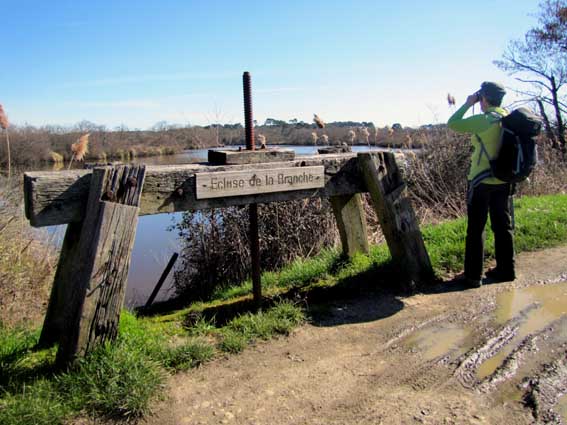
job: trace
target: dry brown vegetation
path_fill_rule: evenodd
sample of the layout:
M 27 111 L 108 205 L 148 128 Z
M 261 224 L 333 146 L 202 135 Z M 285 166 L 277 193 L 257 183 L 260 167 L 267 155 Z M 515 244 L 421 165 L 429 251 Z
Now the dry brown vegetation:
M 230 208 L 184 213 L 183 219 L 176 227 L 180 237 L 185 241 L 181 256 L 181 265 L 175 273 L 176 289 L 177 294 L 185 299 L 206 299 L 216 290 L 245 280 L 250 274 L 251 267 L 248 228 L 249 219 L 247 207 L 228 207 Z M 326 246 L 334 246 L 338 235 L 328 200 L 316 198 L 259 205 L 259 215 L 260 253 L 262 270 L 277 270 L 299 257 L 305 258 L 317 253 Z
M 10 126 L 12 164 L 27 165 L 43 162 L 69 162 L 73 155 L 71 147 L 83 134 L 89 133 L 89 151 L 85 156 L 86 161 L 128 160 L 139 157 L 173 154 L 186 149 L 197 149 L 245 144 L 243 127 L 239 124 L 233 124 L 186 127 L 182 128 L 164 125 L 159 125 L 148 131 L 132 130 L 122 127 L 110 130 L 89 122 L 82 122 L 71 128 L 52 126 L 39 127 L 27 126 Z M 327 123 L 323 129 L 319 124 L 296 123 L 292 124 L 277 120 L 267 120 L 267 124 L 255 127 L 265 138 L 264 143 L 268 145 L 339 145 L 343 143 L 387 147 L 420 147 L 428 140 L 431 129 L 402 129 L 392 130 L 388 127 L 374 128 L 371 123 L 363 122 Z M 7 146 L 0 143 L 0 167 L 7 169 Z
M 0 323 L 7 325 L 15 325 L 24 322 L 30 322 L 36 325 L 40 323 L 47 304 L 49 288 L 52 282 L 54 269 L 56 262 L 56 249 L 49 243 L 47 233 L 32 229 L 23 215 L 23 202 L 21 198 L 21 183 L 15 179 L 9 180 L 0 176 Z
M 89 150 L 84 159 L 88 161 L 103 161 L 114 159 L 126 161 L 132 158 L 137 157 L 171 154 L 179 152 L 184 149 L 217 146 L 217 134 L 209 129 L 198 128 L 176 129 L 166 129 L 157 131 L 131 131 L 125 128 L 108 131 L 103 127 L 83 124 L 71 129 L 55 127 L 12 126 L 10 135 L 11 139 L 12 159 L 14 164 L 36 164 L 42 162 L 70 161 L 73 154 L 71 147 L 82 135 L 89 132 Z M 5 146 L 0 146 L 0 158 L 5 158 Z M 3 169 L 8 164 L 3 163 Z
M 466 189 L 466 177 L 468 173 L 470 156 L 470 136 L 455 133 L 445 129 L 439 129 L 434 132 L 429 133 L 430 139 L 426 140 L 421 155 L 405 154 L 408 161 L 405 171 L 411 196 L 422 222 L 434 222 L 441 219 L 458 217 L 464 215 L 466 211 L 465 195 Z M 553 147 L 552 143 L 542 135 L 538 141 L 539 162 L 529 179 L 516 186 L 516 196 L 529 195 L 541 195 L 567 192 L 567 162 L 563 157 L 561 152 Z

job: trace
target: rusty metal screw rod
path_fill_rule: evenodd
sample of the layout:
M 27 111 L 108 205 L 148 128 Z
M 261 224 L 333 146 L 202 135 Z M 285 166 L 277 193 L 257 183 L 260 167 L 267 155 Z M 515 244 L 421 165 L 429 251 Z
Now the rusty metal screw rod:
M 261 284 L 260 254 L 258 224 L 258 207 L 255 203 L 249 205 L 249 216 L 250 222 L 249 233 L 251 253 L 252 276 L 253 290 L 253 295 L 254 301 L 257 307 L 261 307 L 261 299 L 262 297 Z M 244 106 L 245 120 L 246 150 L 255 150 L 252 104 L 251 77 L 249 72 L 244 72 L 243 77 Z
M 251 76 L 249 72 L 244 72 L 243 77 L 244 106 L 245 120 L 245 128 L 246 150 L 255 150 L 254 129 L 253 120 L 252 99 Z

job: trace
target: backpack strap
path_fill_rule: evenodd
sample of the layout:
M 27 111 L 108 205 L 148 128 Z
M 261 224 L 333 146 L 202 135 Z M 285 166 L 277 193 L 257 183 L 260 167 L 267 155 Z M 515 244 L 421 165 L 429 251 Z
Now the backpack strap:
M 477 164 L 479 166 L 481 158 L 484 153 L 489 161 L 493 160 L 488 153 L 486 147 L 481 138 L 478 134 L 475 134 L 476 138 L 480 145 L 481 151 L 478 158 Z M 499 125 L 503 117 L 498 112 L 493 111 L 485 113 L 485 115 L 492 119 L 492 124 L 499 123 Z M 500 145 L 502 137 L 502 132 L 499 137 L 498 142 Z M 503 127 L 501 126 L 501 131 L 503 131 Z M 497 151 L 499 151 L 500 147 L 499 145 Z
M 478 157 L 477 164 L 478 165 L 480 164 L 481 158 L 483 154 L 487 156 L 488 161 L 491 161 L 492 159 L 488 153 L 488 152 L 485 145 L 482 140 L 478 134 L 475 134 L 476 137 L 478 142 L 479 142 L 481 149 L 480 153 Z
M 484 179 L 492 176 L 492 172 L 490 168 L 485 170 L 484 170 L 479 173 L 471 180 L 469 182 L 467 193 L 467 204 L 470 205 L 472 201 L 473 193 L 474 189 L 481 184 L 481 183 Z

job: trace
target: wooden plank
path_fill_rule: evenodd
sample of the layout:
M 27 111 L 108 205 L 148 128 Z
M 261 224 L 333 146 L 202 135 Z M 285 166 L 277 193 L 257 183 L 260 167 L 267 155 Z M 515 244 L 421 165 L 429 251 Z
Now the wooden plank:
M 362 196 L 359 194 L 331 197 L 330 200 L 338 227 L 341 240 L 343 255 L 351 257 L 356 253 L 369 253 L 369 248 L 367 234 L 367 224 L 362 201 Z
M 140 215 L 158 214 L 170 212 L 216 208 L 254 203 L 264 203 L 299 199 L 311 197 L 325 197 L 358 193 L 366 190 L 362 180 L 355 153 L 350 154 L 302 156 L 288 162 L 260 164 L 254 165 L 254 170 L 263 170 L 273 168 L 305 167 L 321 165 L 325 167 L 325 184 L 322 188 L 208 199 L 197 200 L 195 193 L 195 177 L 197 173 L 250 170 L 251 165 L 215 166 L 196 164 L 161 166 L 147 166 L 144 187 L 140 204 Z M 56 172 L 26 172 L 24 178 L 26 215 L 32 225 L 37 227 L 83 221 L 85 213 L 92 170 L 73 170 Z
M 65 320 L 65 311 L 69 303 L 68 299 L 72 291 L 74 267 L 78 259 L 79 246 L 82 222 L 70 223 L 67 227 L 52 288 L 47 310 L 38 344 L 42 348 L 50 347 L 58 343 L 64 328 Z
M 238 196 L 309 189 L 321 188 L 325 186 L 324 166 L 273 168 L 272 169 L 218 172 L 196 173 L 196 199 L 206 199 L 231 196 Z
M 358 155 L 364 180 L 367 186 L 393 259 L 399 265 L 402 286 L 405 291 L 413 291 L 421 283 L 430 281 L 433 276 L 433 272 L 428 254 L 425 247 L 417 219 L 407 193 L 404 181 L 396 163 L 394 155 L 390 153 L 380 153 L 376 154 L 362 153 Z
M 71 277 L 71 284 L 65 284 L 71 291 L 67 297 L 68 304 L 64 312 L 65 319 L 57 357 L 59 363 L 68 363 L 78 355 L 86 354 L 99 344 L 116 337 L 119 319 L 125 292 L 128 271 L 139 212 L 138 206 L 145 173 L 145 166 L 126 166 L 113 169 L 95 169 L 91 182 L 86 216 L 81 229 L 80 239 L 71 271 L 62 275 Z
M 295 152 L 293 149 L 277 148 L 271 148 L 267 149 L 245 150 L 208 150 L 208 159 L 209 163 L 217 165 L 227 165 L 250 164 L 273 162 L 291 161 L 295 159 Z

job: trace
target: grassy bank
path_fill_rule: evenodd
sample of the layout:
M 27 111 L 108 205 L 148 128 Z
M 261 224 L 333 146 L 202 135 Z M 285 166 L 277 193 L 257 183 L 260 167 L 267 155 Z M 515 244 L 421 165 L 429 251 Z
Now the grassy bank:
M 184 310 L 161 316 L 138 318 L 129 313 L 124 313 L 121 320 L 119 337 L 115 345 L 101 347 L 89 357 L 79 361 L 68 371 L 57 370 L 54 365 L 55 349 L 35 350 L 38 330 L 14 329 L 0 326 L 0 423 L 7 425 L 25 423 L 47 424 L 62 423 L 67 418 L 79 415 L 105 416 L 125 419 L 142 416 L 147 413 L 151 401 L 163 394 L 163 385 L 169 374 L 195 367 L 215 357 L 242 351 L 247 345 L 279 335 L 285 335 L 304 320 L 308 312 L 297 303 L 284 300 L 292 297 L 307 298 L 317 293 L 325 293 L 327 297 L 339 296 L 356 291 L 358 286 L 375 287 L 387 277 L 392 282 L 390 257 L 386 245 L 372 246 L 370 255 L 358 255 L 348 261 L 341 259 L 337 251 L 327 250 L 313 259 L 298 261 L 278 272 L 264 273 L 263 278 L 264 293 L 270 300 L 262 311 L 244 313 L 234 306 L 250 306 L 250 282 L 216 293 L 213 302 L 194 304 Z M 516 247 L 518 252 L 540 249 L 567 243 L 567 195 L 525 197 L 516 201 Z M 461 271 L 466 221 L 459 219 L 423 228 L 424 238 L 436 273 L 441 279 Z M 493 241 L 488 231 L 487 252 L 493 256 Z M 221 312 L 232 309 L 230 314 L 208 315 L 204 312 Z

